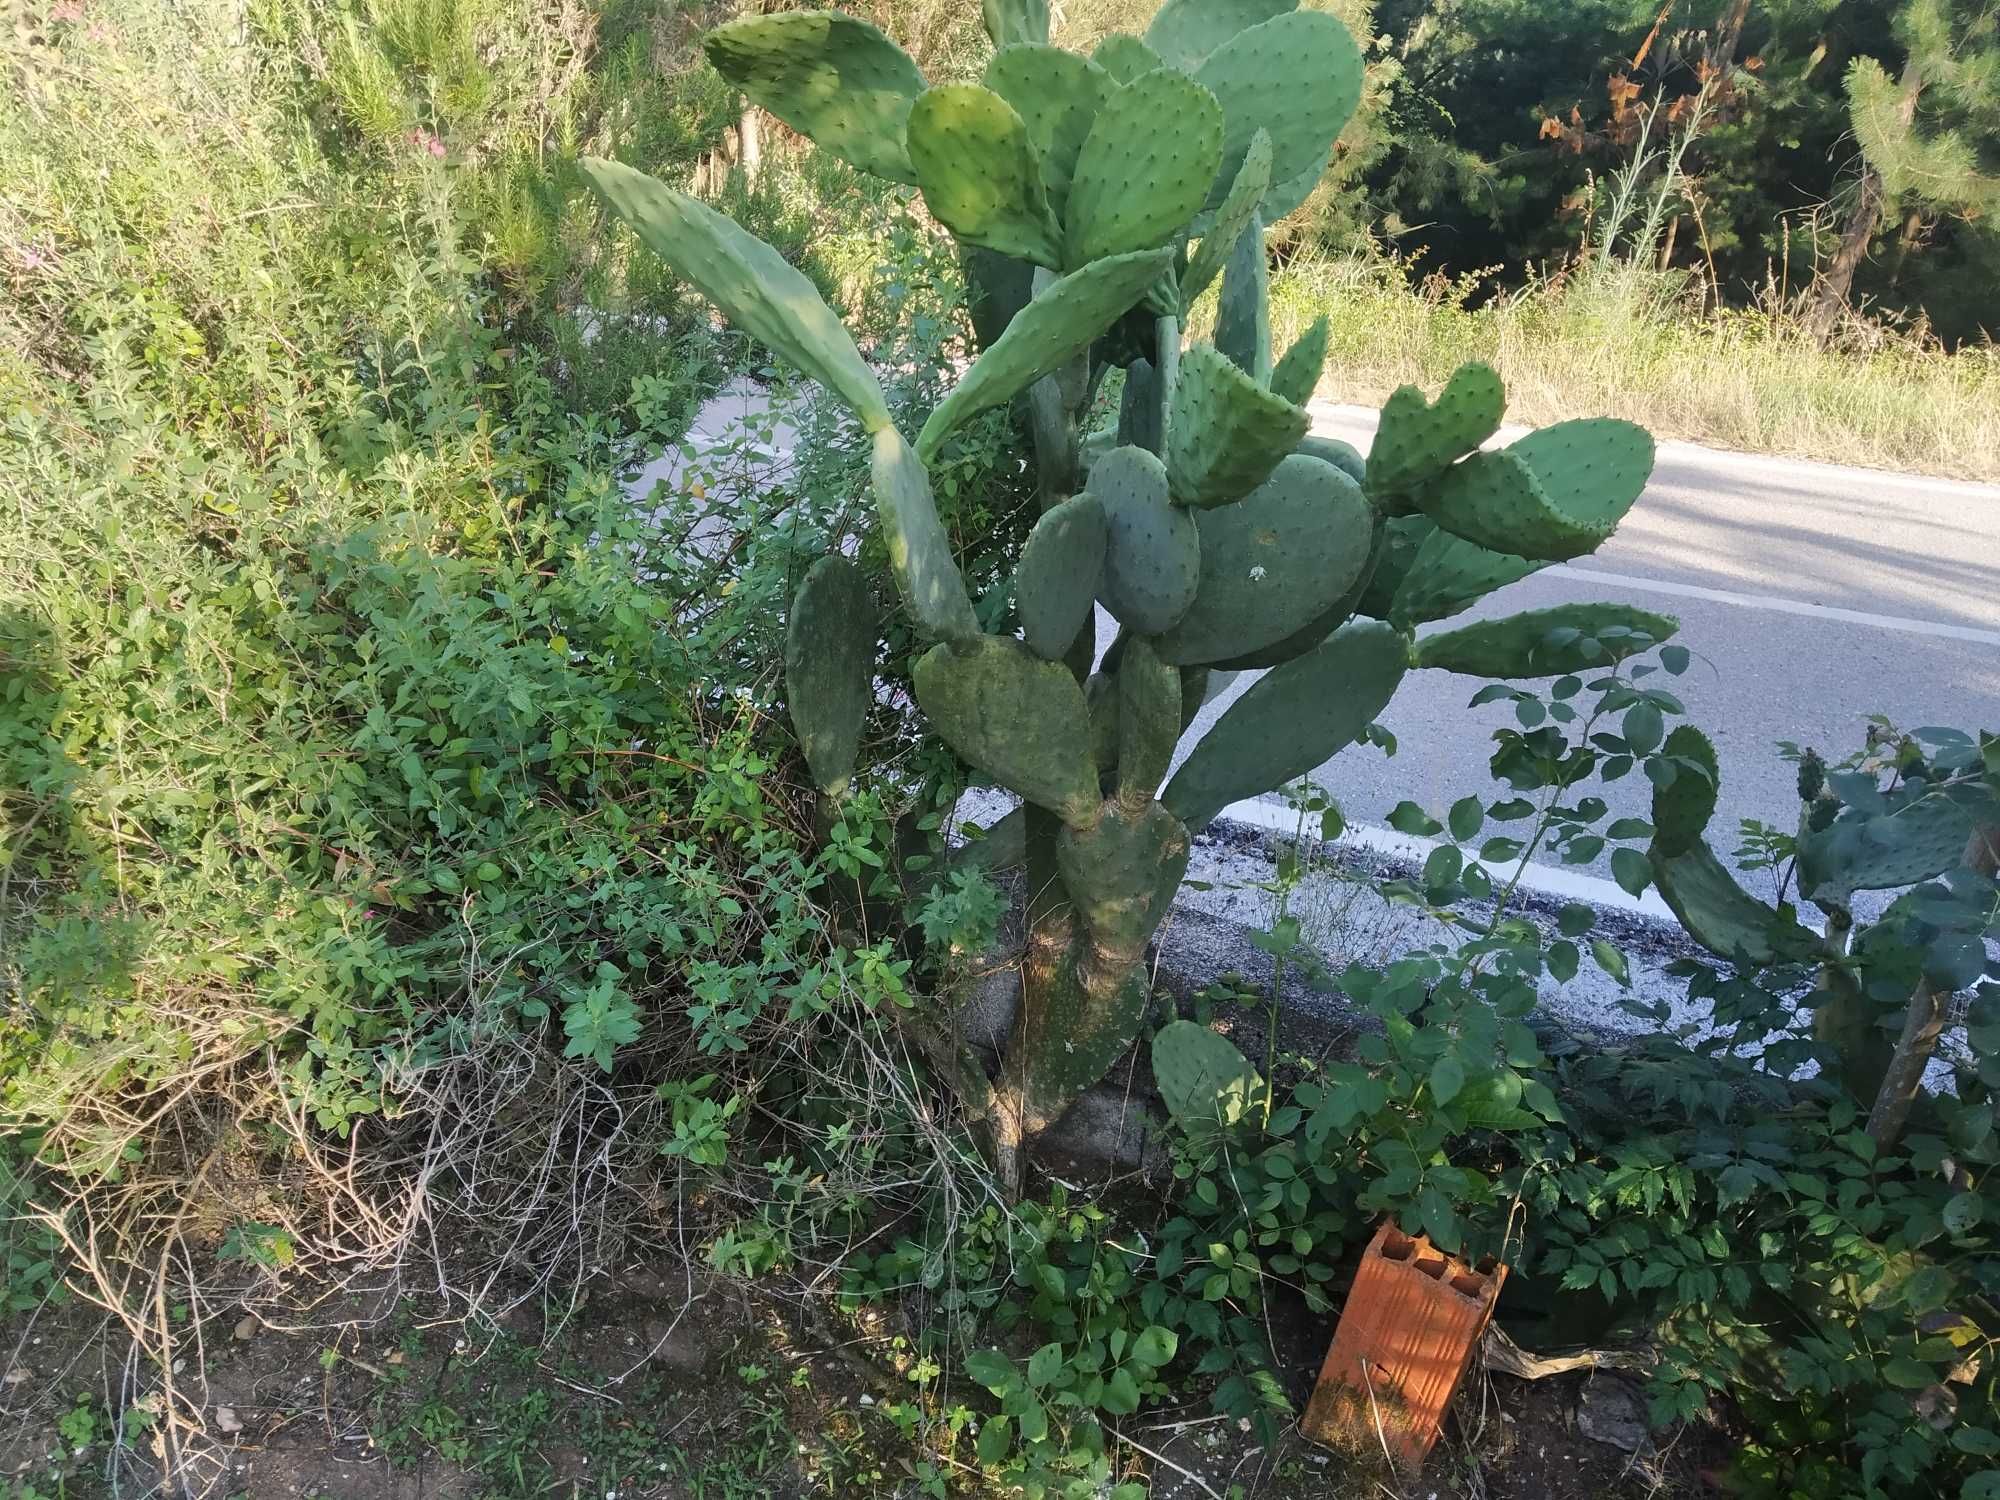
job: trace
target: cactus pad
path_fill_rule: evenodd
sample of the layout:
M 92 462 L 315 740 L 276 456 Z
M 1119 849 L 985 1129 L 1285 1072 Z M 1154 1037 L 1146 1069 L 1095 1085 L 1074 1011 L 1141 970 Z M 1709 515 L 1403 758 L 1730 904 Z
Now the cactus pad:
M 1200 830 L 1231 802 L 1279 788 L 1318 766 L 1355 739 L 1385 707 L 1405 672 L 1407 648 L 1401 634 L 1380 621 L 1357 621 L 1341 627 L 1318 646 L 1266 673 L 1226 710 L 1169 782 L 1160 800 L 1192 831 Z
M 826 385 L 857 414 L 866 430 L 878 431 L 891 421 L 883 392 L 843 325 L 807 278 L 787 263 L 776 250 L 708 206 L 622 164 L 587 156 L 578 164 L 587 180 L 651 251 L 716 304 L 739 327 Z
M 1270 187 L 1271 147 L 1269 133 L 1260 128 L 1253 137 L 1221 206 L 1196 227 L 1201 239 L 1180 278 L 1179 299 L 1183 309 L 1190 307 L 1221 272 Z
M 1392 597 L 1387 618 L 1403 629 L 1454 615 L 1495 590 L 1538 571 L 1544 564 L 1490 550 L 1430 526 Z
M 1161 658 L 1177 665 L 1202 665 L 1237 657 L 1287 638 L 1330 609 L 1359 577 L 1372 541 L 1373 512 L 1357 486 L 1342 472 L 1314 458 L 1293 454 L 1283 459 L 1265 482 L 1238 503 L 1199 512 L 1200 578 L 1193 605 L 1156 643 Z
M 1297 0 L 1167 0 L 1155 14 L 1145 33 L 1145 41 L 1169 66 L 1190 73 L 1239 32 L 1297 8 Z
M 1124 84 L 1164 66 L 1163 60 L 1139 38 L 1123 33 L 1114 32 L 1106 36 L 1093 51 L 1091 60 L 1104 69 L 1114 82 Z
M 891 569 L 905 602 L 924 634 L 950 641 L 979 637 L 979 626 L 934 503 L 925 467 L 892 424 L 874 433 L 871 475 L 876 508 L 883 528 Z
M 1076 162 L 1066 213 L 1066 253 L 1069 265 L 1081 265 L 1101 257 L 1160 245 L 1175 235 L 1203 205 L 1220 159 L 1223 128 L 1222 109 L 1210 92 L 1183 74 L 1164 69 L 1143 75 L 1112 91 L 1100 106 Z
M 1050 17 L 1048 0 L 982 0 L 982 17 L 987 34 L 997 49 L 1020 44 L 1046 44 L 1050 34 Z
M 1155 1035 L 1150 1054 L 1155 1083 L 1168 1112 L 1183 1129 L 1197 1134 L 1239 1121 L 1264 1095 L 1264 1081 L 1235 1044 L 1198 1023 L 1184 1019 L 1172 1021 Z
M 1156 635 L 1170 628 L 1193 602 L 1200 574 L 1198 529 L 1193 515 L 1169 502 L 1166 471 L 1154 454 L 1137 447 L 1119 447 L 1100 459 L 1089 473 L 1088 490 L 1103 506 L 1107 528 L 1105 563 L 1100 598 L 1106 609 L 1126 627 L 1141 634 Z
M 1144 635 L 1129 638 L 1115 677 L 1119 697 L 1118 724 L 1118 787 L 1120 797 L 1130 804 L 1151 800 L 1167 773 L 1182 727 L 1182 670 L 1162 662 Z
M 1309 434 L 1298 446 L 1297 451 L 1333 464 L 1365 488 L 1366 467 L 1364 458 L 1358 450 L 1346 441 Z
M 1261 220 L 1253 211 L 1225 265 L 1212 338 L 1214 346 L 1260 386 L 1269 388 L 1272 366 L 1269 317 L 1268 263 Z
M 1401 386 L 1385 401 L 1367 463 L 1369 493 L 1392 514 L 1399 513 L 1396 501 L 1441 475 L 1460 457 L 1473 452 L 1498 430 L 1505 407 L 1504 388 L 1498 375 L 1485 364 L 1467 363 L 1455 370 L 1435 403 L 1429 403 L 1414 385 Z
M 1719 787 L 1719 763 L 1713 745 L 1701 730 L 1685 723 L 1672 729 L 1662 744 L 1659 752 L 1677 762 L 1673 779 L 1664 786 L 1655 783 L 1652 794 L 1653 849 L 1665 857 L 1678 856 L 1697 846 L 1717 806 Z
M 1812 832 L 1802 840 L 1798 867 L 1803 891 L 1819 903 L 1845 905 L 1857 890 L 1886 890 L 1930 880 L 1960 864 L 1975 824 L 1975 809 L 1947 793 L 1924 790 L 1913 783 L 1900 790 L 1890 809 L 1870 814 L 1850 806 L 1825 828 Z
M 863 573 L 842 557 L 828 555 L 809 567 L 794 598 L 787 626 L 785 661 L 788 706 L 814 785 L 831 797 L 844 791 L 853 771 L 873 688 L 877 626 L 875 606 Z
M 1177 503 L 1193 506 L 1215 506 L 1237 500 L 1260 484 L 1305 435 L 1309 421 L 1304 411 L 1264 389 L 1212 346 L 1195 344 L 1182 355 L 1171 401 L 1167 438 L 1167 463 L 1171 493 Z
M 1044 660 L 1061 660 L 1091 616 L 1103 567 L 1106 527 L 1102 505 L 1089 494 L 1079 494 L 1045 512 L 1028 535 L 1015 576 L 1016 604 L 1026 642 Z
M 976 414 L 1007 401 L 1042 377 L 1073 361 L 1091 342 L 1137 301 L 1174 254 L 1165 248 L 1106 258 L 1052 282 L 1013 318 L 999 338 L 976 359 L 962 380 L 932 412 L 918 438 L 917 451 L 927 463 L 935 458 L 949 434 Z
M 1120 400 L 1120 409 L 1116 432 L 1116 445 L 1130 445 L 1157 452 L 1162 445 L 1162 407 L 1157 376 L 1150 361 L 1140 358 L 1127 367 Z
M 1101 804 L 1101 814 L 1088 824 L 1066 826 L 1058 837 L 1057 860 L 1063 881 L 1087 927 L 1093 945 L 1135 962 L 1166 912 L 1185 872 L 1191 845 L 1188 830 L 1160 804 L 1149 801 L 1133 812 L 1115 803 Z
M 1481 452 L 1453 466 L 1415 495 L 1416 503 L 1443 528 L 1492 550 L 1555 562 L 1589 554 L 1607 538 L 1642 490 L 1652 462 L 1652 441 L 1643 429 L 1613 418 L 1560 423 L 1532 434 L 1498 452 Z
M 916 662 L 913 678 L 917 699 L 928 720 L 961 758 L 1006 788 L 1070 821 L 1089 822 L 1099 805 L 1096 770 L 1091 757 L 1087 709 L 1082 690 L 1064 665 L 1039 659 L 1017 640 L 979 635 L 969 640 L 936 645 Z
M 1273 148 L 1272 181 L 1279 184 L 1323 168 L 1333 144 L 1359 101 L 1363 75 L 1361 55 L 1344 24 L 1322 12 L 1294 10 L 1246 28 L 1212 51 L 1194 74 L 1221 102 L 1225 119 L 1223 172 L 1212 187 L 1210 206 L 1220 204 L 1256 130 L 1269 131 Z
M 1525 435 L 1508 448 L 1533 471 L 1543 494 L 1556 512 L 1599 541 L 1607 537 L 1642 493 L 1655 461 L 1655 445 L 1650 434 L 1633 423 L 1617 419 L 1601 418 L 1564 421 Z
M 1288 349 L 1273 369 L 1269 384 L 1273 393 L 1298 406 L 1304 406 L 1315 394 L 1325 363 L 1330 341 L 1330 319 L 1325 313 L 1317 317 Z M 1358 479 L 1362 476 L 1349 474 Z
M 926 86 L 916 62 L 876 27 L 835 10 L 810 10 L 749 17 L 716 28 L 704 39 L 704 51 L 719 73 L 757 104 L 828 151 L 867 172 L 907 184 L 918 180 L 905 149 L 905 128 L 912 104 Z
M 1537 610 L 1467 626 L 1419 640 L 1412 651 L 1412 665 L 1489 678 L 1541 678 L 1606 667 L 1670 638 L 1679 629 L 1677 619 L 1616 603 L 1578 603 Z
M 1748 893 L 1703 841 L 1697 841 L 1690 849 L 1671 857 L 1656 847 L 1648 855 L 1656 889 L 1689 934 L 1712 952 L 1757 966 L 1807 961 L 1820 946 L 1814 934 Z
M 1036 154 L 1023 118 L 999 95 L 979 85 L 959 84 L 928 89 L 911 107 L 907 130 L 908 153 L 931 214 L 961 240 L 1052 268 L 1061 266 L 1061 230 L 1051 211 Z
M 983 84 L 1006 100 L 1022 117 L 1040 162 L 1040 170 L 1052 212 L 1061 220 L 1065 215 L 1077 160 L 1102 102 L 1116 87 L 1102 69 L 1079 55 L 1052 46 L 1019 44 L 1004 47 L 987 63 Z

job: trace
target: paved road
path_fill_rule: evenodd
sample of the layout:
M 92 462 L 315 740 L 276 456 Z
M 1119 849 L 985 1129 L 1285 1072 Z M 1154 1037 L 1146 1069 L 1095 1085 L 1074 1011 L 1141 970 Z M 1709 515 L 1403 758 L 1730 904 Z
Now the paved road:
M 1652 483 L 1614 537 L 1592 557 L 1545 571 L 1500 592 L 1461 620 L 1584 599 L 1626 601 L 1678 617 L 1695 663 L 1678 687 L 1692 719 L 1715 738 L 1722 762 L 1722 796 L 1716 827 L 1733 831 L 1741 817 L 1789 820 L 1796 812 L 1793 769 L 1774 750 L 1781 739 L 1842 753 L 1860 743 L 1868 714 L 1883 713 L 1904 727 L 1937 724 L 2000 730 L 2000 486 L 1959 483 L 1662 443 Z M 1487 790 L 1488 736 L 1512 715 L 1505 705 L 1466 710 L 1476 683 L 1441 672 L 1424 672 L 1408 679 L 1383 718 L 1401 744 L 1393 761 L 1362 747 L 1348 750 L 1316 774 L 1339 797 L 1352 822 L 1377 822 L 1405 795 L 1440 810 L 1458 796 Z M 1367 408 L 1314 406 L 1315 429 L 1367 448 L 1375 414 Z M 1619 810 L 1642 812 L 1646 784 L 1635 776 Z

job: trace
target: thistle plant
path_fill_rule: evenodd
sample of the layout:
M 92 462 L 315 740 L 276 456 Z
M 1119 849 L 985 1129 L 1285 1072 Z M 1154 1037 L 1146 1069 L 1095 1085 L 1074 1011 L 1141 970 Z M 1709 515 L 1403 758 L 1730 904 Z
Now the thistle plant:
M 1673 621 L 1615 604 L 1569 605 L 1415 639 L 1415 631 L 1548 564 L 1590 553 L 1641 493 L 1653 459 L 1651 438 L 1620 420 L 1569 421 L 1487 452 L 1504 412 L 1502 382 L 1482 364 L 1461 367 L 1434 403 L 1409 386 L 1390 397 L 1369 455 L 1309 434 L 1307 403 L 1327 355 L 1325 319 L 1273 359 L 1264 234 L 1315 186 L 1362 89 L 1360 52 L 1339 20 L 1277 0 L 1167 0 L 1143 36 L 1111 35 L 1088 58 L 1049 45 L 1045 4 L 987 0 L 984 18 L 996 48 L 980 83 L 928 86 L 913 60 L 872 25 L 831 10 L 749 17 L 710 34 L 707 56 L 751 100 L 857 168 L 912 186 L 963 251 L 981 353 L 912 441 L 896 429 L 876 377 L 813 286 L 766 245 L 702 203 L 616 162 L 586 161 L 590 181 L 647 245 L 748 331 L 844 401 L 871 438 L 874 503 L 902 604 L 930 645 L 912 671 L 917 703 L 932 729 L 983 777 L 1025 800 L 1016 820 L 1029 906 L 1021 1001 L 998 1080 L 960 1065 L 959 1088 L 986 1123 L 1002 1175 L 1018 1177 L 1022 1148 L 1109 1070 L 1138 1034 L 1148 998 L 1144 955 L 1185 874 L 1192 836 L 1234 801 L 1284 786 L 1360 737 L 1414 668 L 1533 678 L 1611 663 L 1672 633 Z M 976 413 L 1018 402 L 1043 506 L 1013 578 L 1018 635 L 982 631 L 933 501 L 928 467 Z M 808 570 L 791 611 L 788 702 L 814 782 L 829 800 L 847 795 L 869 709 L 879 641 L 865 577 L 832 555 Z M 1179 745 L 1204 697 L 1244 669 L 1262 674 L 1174 768 Z M 1100 379 L 1125 371 L 1115 430 L 1083 431 Z M 1212 341 L 1183 342 L 1190 306 L 1220 281 Z M 1099 661 L 1094 620 L 1100 605 L 1122 629 Z

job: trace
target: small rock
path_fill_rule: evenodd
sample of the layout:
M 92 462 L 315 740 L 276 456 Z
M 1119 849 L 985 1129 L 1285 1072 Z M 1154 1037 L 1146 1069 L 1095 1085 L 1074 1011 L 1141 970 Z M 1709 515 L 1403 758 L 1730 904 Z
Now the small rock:
M 28 1383 L 32 1378 L 32 1372 L 26 1367 L 17 1365 L 9 1368 L 0 1380 L 5 1386 L 12 1387 Z
M 215 1413 L 215 1425 L 218 1431 L 225 1435 L 233 1435 L 243 1431 L 243 1424 L 233 1409 L 227 1406 L 217 1406 Z
M 232 1337 L 236 1340 L 241 1341 L 250 1339 L 258 1332 L 262 1325 L 256 1314 L 246 1314 L 233 1326 Z
M 1579 1399 L 1576 1416 L 1578 1430 L 1585 1437 L 1628 1453 L 1637 1453 L 1651 1446 L 1643 1396 L 1633 1383 L 1619 1377 L 1599 1373 L 1584 1386 Z

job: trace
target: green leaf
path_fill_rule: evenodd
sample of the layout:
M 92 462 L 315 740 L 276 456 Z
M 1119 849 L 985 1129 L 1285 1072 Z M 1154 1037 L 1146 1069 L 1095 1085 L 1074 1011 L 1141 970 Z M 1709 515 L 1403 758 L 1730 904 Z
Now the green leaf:
M 1449 1104 L 1458 1094 L 1466 1082 L 1464 1067 L 1455 1053 L 1447 1052 L 1433 1066 L 1428 1080 L 1436 1103 L 1441 1106 Z
M 1888 1360 L 1881 1367 L 1882 1378 L 1891 1386 L 1899 1389 L 1914 1390 L 1925 1388 L 1936 1382 L 1936 1372 L 1931 1366 L 1906 1356 L 1899 1356 Z
M 1038 1389 L 1048 1385 L 1063 1368 L 1064 1356 L 1062 1346 L 1058 1343 L 1050 1343 L 1042 1346 L 1035 1351 L 1028 1361 L 1026 1376 L 1029 1385 Z
M 1136 1382 L 1129 1370 L 1122 1368 L 1115 1371 L 1107 1382 L 1102 1401 L 1104 1409 L 1116 1415 L 1130 1415 L 1136 1412 L 1140 1403 L 1141 1395 Z
M 1178 1350 L 1178 1335 L 1171 1329 L 1157 1325 L 1149 1325 L 1138 1334 L 1132 1343 L 1131 1358 L 1155 1370 L 1162 1368 L 1172 1361 Z
M 1651 883 L 1651 866 L 1645 854 L 1635 848 L 1621 847 L 1614 850 L 1611 856 L 1611 867 L 1614 878 L 1620 887 L 1634 897 L 1640 896 Z
M 1591 947 L 1594 958 L 1601 969 L 1612 977 L 1623 987 L 1630 988 L 1629 964 L 1625 954 L 1605 939 L 1592 939 Z
M 989 1466 L 997 1466 L 1004 1462 L 1012 1449 L 1013 1441 L 1012 1420 L 1005 1416 L 992 1416 L 983 1422 L 978 1438 L 977 1451 L 981 1462 Z
M 1406 799 L 1397 804 L 1386 820 L 1390 828 L 1408 835 L 1423 837 L 1433 836 L 1441 830 L 1442 826 L 1413 801 Z
M 970 1352 L 964 1362 L 966 1373 L 981 1385 L 996 1392 L 1018 1382 L 1019 1378 L 1012 1361 L 998 1349 L 982 1349 Z
M 1477 796 L 1467 796 L 1454 803 L 1448 813 L 1448 823 L 1453 838 L 1461 842 L 1468 842 L 1477 836 L 1485 820 L 1485 808 Z
M 1979 1194 L 1972 1192 L 1961 1192 L 1948 1201 L 1942 1213 L 1942 1220 L 1946 1229 L 1955 1236 L 1961 1236 L 1967 1233 L 1979 1222 L 1983 1212 L 1983 1205 Z

